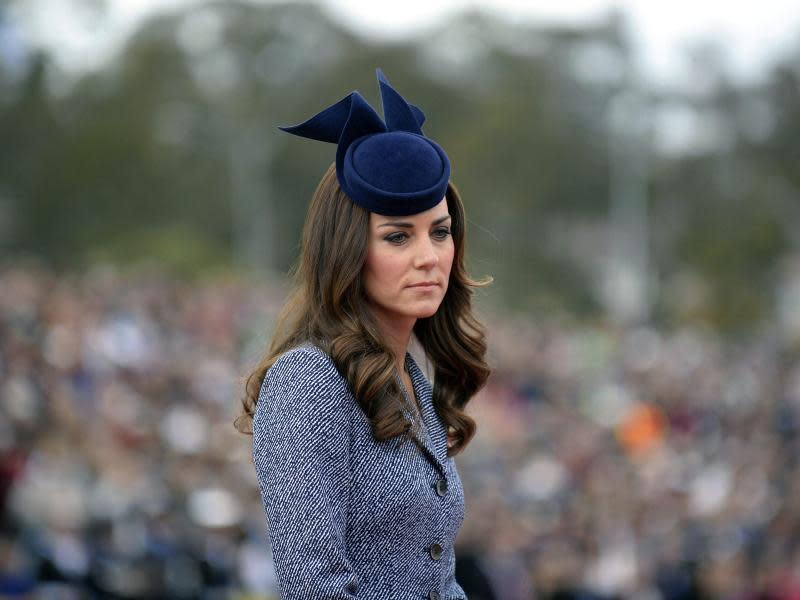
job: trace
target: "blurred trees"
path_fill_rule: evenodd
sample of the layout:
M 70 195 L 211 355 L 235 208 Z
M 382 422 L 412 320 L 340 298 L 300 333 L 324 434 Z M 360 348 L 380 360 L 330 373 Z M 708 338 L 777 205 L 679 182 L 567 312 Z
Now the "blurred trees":
M 779 259 L 798 245 L 798 136 L 800 132 L 800 61 L 789 55 L 762 87 L 738 86 L 708 54 L 697 57 L 699 84 L 676 90 L 643 89 L 637 77 L 624 19 L 615 13 L 596 26 L 577 29 L 514 25 L 480 13 L 466 13 L 409 41 L 381 44 L 358 38 L 311 4 L 255 5 L 243 2 L 217 2 L 149 20 L 127 41 L 123 52 L 102 71 L 87 74 L 59 93 L 47 84 L 54 68 L 48 55 L 30 51 L 23 74 L 14 75 L 0 53 L 0 134 L 4 143 L 0 171 L 0 242 L 5 259 L 30 252 L 62 268 L 78 268 L 99 259 L 127 262 L 147 259 L 189 270 L 234 264 L 284 272 L 295 256 L 306 205 L 322 173 L 334 156 L 334 146 L 288 137 L 276 125 L 299 122 L 356 88 L 378 109 L 380 104 L 373 68 L 380 65 L 403 95 L 426 111 L 425 133 L 445 146 L 453 164 L 453 179 L 464 197 L 470 222 L 469 250 L 473 275 L 494 274 L 496 285 L 482 295 L 487 301 L 526 311 L 560 311 L 592 317 L 603 312 L 598 288 L 609 251 L 611 104 L 616 96 L 633 91 L 645 98 L 653 125 L 652 140 L 643 140 L 641 152 L 648 154 L 647 203 L 651 259 L 649 277 L 660 284 L 653 296 L 653 317 L 664 322 L 696 320 L 734 331 L 770 319 Z M 682 146 L 674 142 L 681 122 L 685 133 Z

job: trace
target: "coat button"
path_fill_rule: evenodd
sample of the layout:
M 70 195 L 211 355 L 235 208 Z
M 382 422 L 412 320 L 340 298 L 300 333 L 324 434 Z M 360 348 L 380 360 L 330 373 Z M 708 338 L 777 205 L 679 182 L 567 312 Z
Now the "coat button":
M 436 491 L 438 495 L 442 497 L 446 495 L 447 491 L 447 481 L 444 479 L 439 479 L 436 483 Z
M 441 598 L 440 594 L 436 591 L 435 590 L 431 590 L 428 595 L 429 600 L 440 600 Z
M 443 549 L 441 545 L 437 543 L 435 543 L 430 546 L 429 551 L 431 556 L 434 560 L 438 560 L 442 557 Z

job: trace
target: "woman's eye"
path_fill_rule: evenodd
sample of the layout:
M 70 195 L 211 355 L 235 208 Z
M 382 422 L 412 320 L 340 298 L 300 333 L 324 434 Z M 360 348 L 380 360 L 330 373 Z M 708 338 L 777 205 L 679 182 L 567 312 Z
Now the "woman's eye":
M 450 231 L 448 228 L 442 227 L 444 228 L 439 228 L 434 231 L 434 236 L 440 239 L 444 239 L 450 235 Z
M 400 245 L 399 244 L 403 243 L 408 236 L 406 233 L 398 232 L 387 236 L 384 238 L 389 242 Z

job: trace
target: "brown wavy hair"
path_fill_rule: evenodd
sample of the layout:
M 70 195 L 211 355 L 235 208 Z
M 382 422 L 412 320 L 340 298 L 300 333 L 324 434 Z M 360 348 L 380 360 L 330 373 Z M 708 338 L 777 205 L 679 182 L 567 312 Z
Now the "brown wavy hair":
M 241 413 L 233 423 L 240 432 L 252 435 L 252 423 L 262 383 L 267 371 L 282 353 L 307 341 L 324 350 L 331 358 L 340 374 L 346 378 L 357 401 L 370 421 L 375 440 L 381 441 L 409 432 L 410 426 L 401 412 L 403 394 L 396 378 L 395 360 L 369 308 L 361 274 L 367 253 L 369 230 L 369 212 L 349 199 L 340 188 L 333 163 L 323 176 L 311 200 L 303 231 L 301 253 L 293 270 L 294 288 L 280 312 L 268 349 L 246 380 Z M 476 281 L 469 278 L 464 266 L 465 218 L 463 203 L 454 185 L 449 182 L 446 196 L 454 245 L 454 254 L 448 287 L 442 302 L 434 315 L 416 320 L 413 332 L 433 367 L 433 403 L 453 442 L 447 456 L 459 454 L 475 434 L 476 422 L 462 410 L 470 399 L 485 383 L 490 373 L 486 359 L 485 329 L 472 313 L 471 300 L 473 288 L 487 286 L 493 278 Z

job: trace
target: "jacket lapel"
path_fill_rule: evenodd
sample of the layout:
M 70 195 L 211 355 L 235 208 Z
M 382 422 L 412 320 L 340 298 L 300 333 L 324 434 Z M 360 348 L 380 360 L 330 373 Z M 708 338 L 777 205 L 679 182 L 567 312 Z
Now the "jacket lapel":
M 418 444 L 428 458 L 439 470 L 444 477 L 446 471 L 444 462 L 447 452 L 447 443 L 446 432 L 433 404 L 431 385 L 417 365 L 410 353 L 406 352 L 405 362 L 411 378 L 414 391 L 422 407 L 422 416 L 424 422 L 420 423 L 415 413 L 404 406 L 403 411 L 413 424 L 412 431 Z M 416 406 L 414 400 L 409 398 L 404 385 L 400 384 L 409 406 Z

